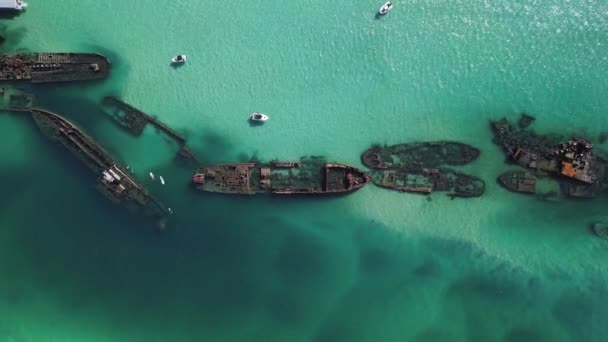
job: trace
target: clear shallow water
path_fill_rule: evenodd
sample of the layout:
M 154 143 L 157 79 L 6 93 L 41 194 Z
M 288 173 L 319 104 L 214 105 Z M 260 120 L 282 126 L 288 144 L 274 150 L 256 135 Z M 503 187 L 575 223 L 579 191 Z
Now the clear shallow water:
M 104 2 L 64 0 L 31 4 L 26 14 L 5 23 L 9 38 L 4 51 L 101 51 L 113 59 L 113 75 L 106 82 L 71 86 L 54 85 L 35 88 L 41 103 L 80 124 L 120 159 L 129 164 L 159 198 L 175 210 L 172 232 L 160 236 L 149 230 L 149 223 L 119 211 L 91 189 L 94 177 L 61 149 L 48 144 L 26 117 L 0 115 L 1 148 L 0 253 L 0 340 L 35 341 L 163 341 L 170 340 L 269 341 L 602 341 L 608 333 L 604 320 L 607 314 L 608 244 L 591 236 L 586 225 L 605 214 L 604 201 L 545 202 L 501 190 L 492 179 L 506 167 L 501 151 L 492 144 L 487 120 L 526 111 L 538 117 L 534 127 L 541 132 L 585 132 L 593 137 L 608 128 L 606 92 L 608 8 L 605 3 L 588 1 L 466 2 L 413 1 L 399 4 L 381 21 L 373 17 L 379 3 L 343 4 L 340 11 L 328 11 L 321 1 L 293 1 L 279 8 L 256 1 L 241 4 L 223 16 L 212 2 Z M 324 155 L 333 160 L 360 166 L 359 155 L 370 143 L 394 143 L 417 140 L 452 139 L 474 144 L 483 150 L 481 159 L 466 168 L 487 180 L 487 195 L 478 199 L 451 201 L 440 194 L 427 199 L 367 187 L 350 196 L 330 199 L 237 198 L 197 194 L 189 188 L 190 169 L 178 168 L 172 161 L 175 148 L 152 129 L 136 140 L 114 128 L 96 109 L 99 99 L 113 93 L 185 133 L 194 151 L 208 163 L 245 160 L 254 155 L 263 159 Z M 272 119 L 263 127 L 250 127 L 245 120 L 251 111 L 266 111 Z M 175 70 L 167 64 L 175 53 L 188 53 L 189 64 Z M 148 169 L 166 177 L 166 187 L 147 182 Z

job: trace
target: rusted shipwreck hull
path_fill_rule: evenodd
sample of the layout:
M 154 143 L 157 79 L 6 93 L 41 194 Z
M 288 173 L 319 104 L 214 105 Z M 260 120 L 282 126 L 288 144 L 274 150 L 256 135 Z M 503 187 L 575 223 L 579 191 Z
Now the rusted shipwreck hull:
M 408 168 L 429 168 L 438 167 L 442 165 L 463 165 L 473 161 L 478 158 L 480 154 L 480 150 L 472 146 L 458 142 L 446 141 L 428 142 L 410 143 L 387 146 L 373 146 L 367 150 L 362 155 L 362 163 L 368 167 L 375 169 Z
M 430 194 L 433 192 L 446 192 L 449 197 L 480 197 L 485 191 L 485 182 L 480 178 L 456 172 L 452 170 L 444 169 L 425 168 L 421 169 L 411 169 L 402 168 L 398 169 L 376 170 L 372 173 L 373 183 L 381 187 L 398 191 L 422 194 Z
M 0 81 L 27 80 L 35 83 L 50 82 L 59 82 L 92 80 L 105 78 L 109 75 L 111 67 L 110 61 L 105 57 L 99 54 L 79 53 L 34 53 L 30 54 L 14 54 L 0 55 Z
M 209 192 L 250 195 L 262 193 L 269 193 L 279 195 L 287 195 L 306 194 L 315 195 L 334 194 L 351 192 L 360 188 L 370 181 L 371 177 L 364 172 L 354 167 L 342 164 L 328 163 L 318 160 L 304 160 L 300 162 L 276 162 L 269 164 L 247 163 L 223 164 L 200 167 L 193 176 L 192 180 L 196 189 Z
M 497 177 L 497 182 L 501 185 L 508 190 L 515 192 L 524 193 L 529 193 L 533 194 L 536 193 L 536 176 L 528 172 L 522 171 L 509 171 L 502 174 Z
M 98 176 L 95 187 L 106 197 L 113 202 L 121 205 L 134 212 L 155 218 L 160 228 L 165 229 L 166 218 L 169 213 L 167 208 L 147 191 L 136 179 L 131 173 L 125 172 L 123 167 L 112 158 L 110 154 L 76 125 L 59 115 L 42 109 L 31 109 L 31 113 L 35 122 L 43 133 L 52 141 L 62 145 L 79 159 Z
M 502 147 L 509 160 L 525 168 L 536 176 L 553 176 L 558 180 L 563 194 L 570 197 L 595 197 L 608 189 L 608 161 L 595 153 L 593 146 L 587 139 L 579 137 L 572 137 L 568 138 L 556 135 L 540 135 L 525 129 L 516 129 L 506 118 L 491 123 L 494 135 L 493 141 Z

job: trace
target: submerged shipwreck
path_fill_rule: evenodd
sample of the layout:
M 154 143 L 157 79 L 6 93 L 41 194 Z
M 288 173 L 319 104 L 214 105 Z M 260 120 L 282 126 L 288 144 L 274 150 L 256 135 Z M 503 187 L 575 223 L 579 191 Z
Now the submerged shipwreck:
M 497 179 L 498 183 L 504 187 L 508 190 L 515 192 L 535 194 L 536 192 L 536 176 L 528 172 L 522 171 L 509 171 L 500 175 Z
M 485 182 L 480 178 L 451 170 L 441 166 L 450 165 L 463 165 L 471 162 L 479 157 L 480 151 L 475 147 L 462 143 L 450 141 L 435 141 L 431 142 L 408 143 L 389 146 L 373 146 L 364 152 L 361 157 L 363 164 L 373 169 L 372 178 L 373 183 L 381 187 L 404 192 L 427 194 L 437 191 L 448 192 L 449 197 L 480 197 L 485 191 Z
M 591 225 L 592 230 L 594 234 L 601 238 L 608 238 L 608 223 L 605 221 L 601 222 L 597 222 Z
M 159 131 L 164 133 L 175 141 L 180 148 L 176 154 L 176 158 L 181 161 L 189 161 L 198 163 L 198 159 L 186 145 L 186 139 L 177 132 L 156 118 L 128 104 L 113 96 L 105 96 L 102 101 L 102 105 L 109 110 L 103 111 L 110 116 L 113 122 L 130 133 L 134 136 L 141 136 L 146 126 L 149 124 L 153 126 Z
M 348 193 L 360 188 L 369 182 L 371 177 L 362 171 L 351 166 L 334 163 L 328 163 L 322 158 L 304 158 L 300 161 L 294 162 L 275 161 L 269 164 L 252 163 L 223 164 L 200 167 L 193 176 L 192 181 L 196 189 L 208 192 L 251 195 L 262 193 L 269 193 L 279 195 L 309 194 L 314 195 Z
M 10 87 L 2 87 L 0 90 L 0 110 L 9 111 L 28 111 L 34 106 L 35 100 L 33 95 L 21 89 Z
M 397 169 L 377 170 L 372 173 L 372 179 L 375 184 L 381 187 L 399 191 L 423 194 L 430 194 L 435 191 L 448 192 L 447 195 L 451 197 L 478 197 L 484 194 L 485 188 L 485 182 L 481 179 L 477 177 L 455 172 L 447 169 L 433 169 L 425 168 L 416 170 L 403 168 Z
M 595 154 L 592 145 L 587 139 L 576 137 L 565 139 L 561 137 L 538 135 L 525 129 L 515 129 L 505 118 L 491 123 L 494 134 L 494 142 L 502 147 L 511 161 L 527 169 L 536 176 L 554 176 L 559 180 L 562 193 L 567 196 L 574 197 L 595 197 L 608 188 L 607 160 Z
M 367 166 L 374 169 L 407 168 L 429 168 L 438 167 L 442 165 L 463 165 L 471 162 L 478 158 L 480 154 L 479 150 L 472 146 L 458 142 L 444 141 L 435 141 L 433 142 L 425 142 L 400 144 L 389 146 L 373 146 L 362 154 L 362 163 Z
M 95 186 L 103 195 L 112 201 L 126 207 L 130 210 L 157 219 L 160 229 L 165 229 L 166 219 L 169 213 L 168 209 L 157 200 L 140 185 L 132 174 L 123 171 L 123 167 L 118 164 L 103 148 L 76 126 L 61 116 L 41 109 L 31 109 L 31 113 L 34 120 L 40 129 L 49 139 L 62 145 L 75 155 L 99 176 Z
M 100 79 L 107 77 L 110 71 L 111 64 L 107 58 L 98 54 L 74 53 L 34 53 L 32 54 L 16 54 L 0 55 L 0 81 L 24 80 L 28 80 L 35 83 L 50 82 L 59 82 L 89 80 Z

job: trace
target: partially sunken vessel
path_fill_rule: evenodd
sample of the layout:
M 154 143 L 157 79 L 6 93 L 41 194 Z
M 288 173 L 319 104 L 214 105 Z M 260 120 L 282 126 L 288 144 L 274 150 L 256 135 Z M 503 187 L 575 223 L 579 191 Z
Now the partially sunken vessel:
M 28 80 L 35 83 L 50 82 L 60 82 L 90 80 L 106 78 L 109 74 L 111 65 L 107 58 L 99 54 L 77 53 L 34 53 L 30 54 L 14 54 L 0 55 L 0 81 L 24 80 Z
M 509 171 L 500 175 L 497 179 L 498 183 L 508 190 L 515 192 L 535 194 L 536 192 L 536 177 L 534 174 L 524 171 Z
M 471 162 L 478 158 L 480 154 L 480 150 L 472 146 L 458 142 L 446 141 L 434 141 L 430 142 L 410 143 L 387 146 L 376 145 L 365 151 L 362 155 L 362 163 L 367 166 L 374 169 L 409 168 L 429 168 L 438 167 L 442 165 L 463 165 Z
M 251 195 L 263 193 L 269 193 L 279 195 L 296 195 L 301 194 L 318 195 L 347 193 L 359 189 L 370 181 L 371 177 L 364 172 L 354 167 L 342 164 L 328 163 L 322 158 L 305 158 L 297 162 L 283 161 L 276 161 L 269 164 L 255 163 L 222 164 L 200 167 L 193 176 L 192 180 L 196 189 L 209 192 L 232 194 Z
M 598 237 L 603 238 L 608 238 L 608 223 L 604 221 L 605 222 L 597 222 L 591 225 L 592 230 Z
M 422 194 L 430 194 L 435 191 L 446 192 L 449 197 L 480 197 L 485 191 L 485 182 L 480 178 L 446 169 L 425 168 L 421 169 L 414 169 L 400 168 L 398 169 L 377 170 L 372 173 L 373 182 L 378 186 L 398 191 Z
M 42 109 L 31 109 L 31 115 L 40 129 L 49 139 L 62 145 L 79 158 L 90 169 L 97 174 L 96 188 L 107 198 L 135 212 L 150 216 L 158 220 L 159 228 L 164 229 L 168 210 L 139 184 L 132 174 L 123 171 L 123 167 L 118 164 L 104 149 L 78 127 L 59 115 Z
M 596 154 L 590 141 L 580 137 L 573 137 L 566 139 L 562 137 L 547 135 L 539 135 L 524 129 L 515 129 L 505 118 L 491 123 L 494 134 L 494 142 L 502 147 L 511 161 L 524 167 L 537 176 L 553 176 L 559 180 L 561 189 L 564 194 L 571 197 L 595 197 L 608 188 L 608 160 Z

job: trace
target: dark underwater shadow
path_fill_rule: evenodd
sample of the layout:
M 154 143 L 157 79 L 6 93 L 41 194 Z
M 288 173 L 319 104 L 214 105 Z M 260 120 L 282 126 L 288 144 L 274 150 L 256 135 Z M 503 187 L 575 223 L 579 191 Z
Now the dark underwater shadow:
M 68 309 L 77 312 L 85 311 L 93 305 L 99 310 L 110 313 L 117 322 L 128 322 L 121 329 L 139 329 L 148 321 L 163 320 L 163 330 L 189 329 L 203 335 L 210 332 L 216 337 L 234 330 L 234 320 L 245 322 L 260 314 L 267 315 L 276 326 L 291 332 L 306 331 L 317 341 L 369 341 L 371 332 L 386 328 L 395 336 L 409 336 L 417 333 L 403 331 L 401 319 L 398 327 L 391 325 L 391 312 L 384 309 L 401 302 L 406 318 L 415 315 L 417 304 L 410 307 L 404 304 L 415 299 L 421 288 L 432 287 L 437 282 L 448 284 L 447 298 L 452 302 L 446 305 L 464 304 L 470 325 L 467 330 L 473 329 L 475 319 L 501 320 L 505 317 L 516 317 L 519 309 L 543 311 L 547 303 L 536 299 L 543 290 L 542 284 L 528 285 L 529 275 L 506 264 L 492 258 L 472 244 L 444 239 L 410 239 L 381 224 L 370 222 L 345 206 L 316 206 L 319 210 L 304 215 L 296 211 L 297 207 L 277 209 L 276 203 L 255 203 L 234 198 L 198 202 L 195 196 L 175 190 L 171 196 L 183 198 L 184 206 L 174 218 L 175 229 L 166 236 L 149 233 L 137 221 L 113 214 L 112 208 L 95 209 L 95 221 L 79 228 L 68 218 L 57 218 L 56 226 L 37 237 L 32 230 L 23 232 L 24 252 L 30 259 L 38 284 L 50 290 L 58 301 Z M 440 327 L 452 318 L 450 308 L 431 330 L 420 334 L 415 341 L 423 341 L 425 336 L 460 336 Z M 502 314 L 478 311 L 478 303 L 503 307 Z M 489 337 L 489 328 L 470 337 Z M 274 325 L 262 325 L 257 333 L 267 332 Z M 465 299 L 471 297 L 477 298 L 469 305 Z M 369 312 L 374 312 L 375 320 L 369 320 Z M 342 214 L 329 215 L 336 210 Z
M 247 121 L 250 127 L 261 127 L 265 125 L 265 122 L 261 121 L 256 121 L 249 119 L 247 119 Z
M 23 52 L 23 49 L 18 48 L 22 40 L 27 33 L 27 29 L 23 28 L 15 28 L 11 29 L 8 23 L 0 23 L 0 51 L 3 53 L 12 53 Z
M 109 202 L 90 187 L 95 177 L 76 158 L 60 146 L 54 146 L 45 158 L 31 166 L 31 172 L 45 169 L 52 160 L 52 178 L 58 183 L 49 191 L 41 187 L 39 202 L 45 204 L 16 231 L 24 257 L 28 260 L 34 283 L 59 303 L 55 311 L 84 315 L 93 307 L 107 315 L 116 329 L 126 331 L 145 329 L 150 322 L 162 322 L 162 331 L 191 331 L 196 337 L 229 335 L 235 328 L 234 321 L 246 323 L 262 316 L 269 321 L 250 334 L 272 340 L 271 332 L 306 333 L 317 341 L 368 341 L 381 330 L 394 336 L 434 337 L 462 337 L 444 328 L 455 318 L 452 314 L 456 307 L 464 313 L 465 338 L 483 340 L 493 333 L 488 327 L 477 334 L 470 331 L 485 320 L 503 322 L 505 317 L 516 319 L 522 310 L 537 310 L 541 316 L 548 304 L 542 295 L 546 285 L 505 261 L 488 254 L 484 249 L 467 241 L 406 234 L 409 226 L 424 224 L 418 221 L 404 222 L 399 231 L 368 219 L 345 201 L 314 196 L 303 198 L 255 197 L 200 193 L 190 186 L 190 171 L 174 167 L 170 159 L 155 168 L 168 177 L 166 186 L 150 185 L 152 192 L 177 211 L 170 219 L 169 231 L 159 235 L 140 217 L 130 214 Z M 427 331 L 418 333 L 406 331 L 403 318 L 417 317 L 417 306 L 436 305 L 435 301 L 415 302 L 430 289 L 437 288 L 438 305 L 446 305 L 445 315 L 431 322 Z M 200 157 L 207 161 L 222 158 L 252 159 L 218 132 L 206 131 L 201 134 L 204 150 Z M 98 107 L 93 101 L 75 102 L 62 100 L 52 105 L 73 113 L 79 108 Z M 31 173 L 20 175 L 17 169 L 6 173 L 16 184 L 27 181 Z M 394 320 L 393 306 L 399 306 L 403 317 Z M 501 313 L 484 311 L 488 306 L 504 308 Z M 350 194 L 361 202 L 371 200 L 359 194 Z M 100 118 L 91 118 L 90 124 L 96 124 Z M 276 340 L 285 340 L 285 336 L 277 335 Z
M 178 63 L 170 62 L 169 65 L 172 69 L 176 70 L 180 69 L 184 67 L 186 63 Z
M 4 10 L 0 11 L 0 20 L 12 20 L 26 13 L 26 10 L 20 11 L 14 10 L 16 11 L 8 10 Z

